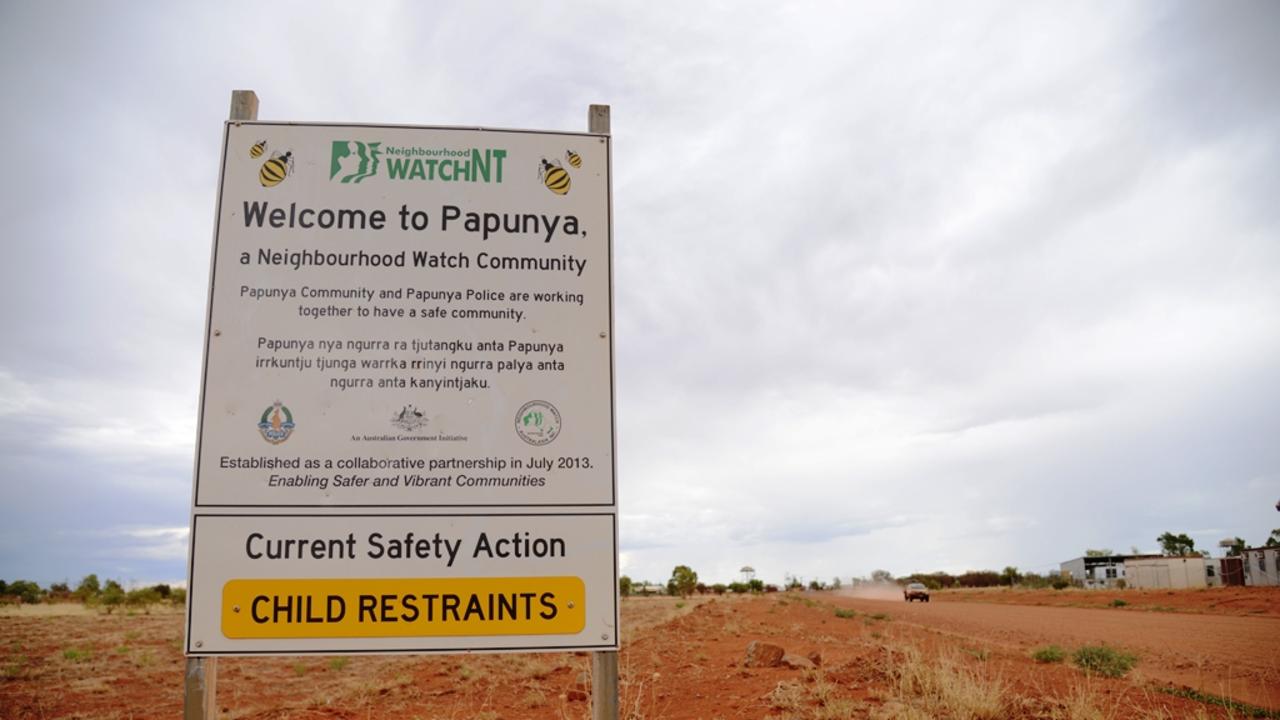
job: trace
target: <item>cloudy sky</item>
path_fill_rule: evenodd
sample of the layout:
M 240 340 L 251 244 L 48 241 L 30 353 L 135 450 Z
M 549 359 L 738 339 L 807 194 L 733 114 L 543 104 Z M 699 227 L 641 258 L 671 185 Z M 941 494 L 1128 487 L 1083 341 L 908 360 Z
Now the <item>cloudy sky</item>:
M 263 120 L 312 120 L 584 130 L 588 103 L 610 103 L 613 115 L 618 430 L 622 569 L 633 578 L 663 580 L 682 562 L 710 581 L 729 581 L 748 563 L 766 580 L 1014 566 L 1043 572 L 1091 547 L 1152 550 L 1161 531 L 1187 532 L 1202 546 L 1236 534 L 1258 544 L 1280 518 L 1280 50 L 1280 3 L 358 3 L 5 3 L 0 6 L 0 73 L 10 98 L 1 121 L 7 170 L 0 181 L 0 579 L 73 580 L 88 572 L 140 582 L 183 578 L 210 246 L 221 134 L 232 88 L 256 90 Z

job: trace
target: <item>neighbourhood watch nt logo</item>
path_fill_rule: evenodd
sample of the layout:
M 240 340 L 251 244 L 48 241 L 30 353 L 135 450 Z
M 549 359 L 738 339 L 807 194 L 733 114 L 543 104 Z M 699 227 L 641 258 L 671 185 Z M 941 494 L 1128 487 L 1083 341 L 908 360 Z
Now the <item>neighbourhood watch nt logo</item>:
M 377 174 L 382 152 L 380 148 L 381 142 L 364 143 L 366 142 L 341 140 L 332 142 L 331 169 L 330 180 L 338 179 L 342 183 L 358 183 Z

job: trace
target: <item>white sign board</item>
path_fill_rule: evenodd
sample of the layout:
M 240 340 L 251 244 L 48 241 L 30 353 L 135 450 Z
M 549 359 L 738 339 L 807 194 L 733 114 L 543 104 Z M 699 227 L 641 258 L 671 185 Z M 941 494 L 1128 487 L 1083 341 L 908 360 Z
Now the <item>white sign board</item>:
M 617 648 L 616 555 L 610 231 L 609 141 L 600 135 L 464 129 L 235 122 L 227 123 L 215 237 L 193 506 L 187 649 L 189 654 L 604 649 Z M 445 597 L 472 606 L 445 608 Z

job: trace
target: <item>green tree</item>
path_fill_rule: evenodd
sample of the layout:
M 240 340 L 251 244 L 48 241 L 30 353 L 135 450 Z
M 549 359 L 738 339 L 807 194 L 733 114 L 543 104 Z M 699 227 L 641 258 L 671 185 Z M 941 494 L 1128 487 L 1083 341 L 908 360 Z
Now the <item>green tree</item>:
M 21 602 L 28 604 L 32 604 L 39 603 L 44 593 L 38 584 L 32 581 L 22 580 L 15 580 L 7 585 L 6 594 L 18 597 Z
M 96 574 L 89 574 L 84 577 L 77 586 L 74 592 L 74 596 L 82 602 L 87 602 L 96 598 L 101 591 L 101 586 L 98 578 Z
M 833 590 L 840 590 L 843 584 L 839 576 L 834 577 L 830 586 Z
M 878 583 L 888 583 L 893 581 L 893 575 L 888 571 L 881 569 L 875 569 L 871 574 L 871 581 Z
M 1271 547 L 1280 545 L 1280 528 L 1272 530 L 1269 536 L 1265 542 L 1265 547 Z
M 1018 584 L 1021 581 L 1022 577 L 1017 568 L 1013 566 L 1006 566 L 1000 575 L 1001 583 L 1011 586 Z
M 147 608 L 151 605 L 159 602 L 162 598 L 154 588 L 136 588 L 125 593 L 124 603 L 127 607 L 134 608 Z
M 1028 572 L 1022 575 L 1021 583 L 1023 586 L 1036 589 L 1048 587 L 1050 584 L 1050 579 L 1044 576 L 1034 572 Z
M 1244 550 L 1248 546 L 1245 540 L 1239 537 L 1235 537 L 1231 543 L 1227 548 L 1226 553 L 1226 557 L 1234 557 L 1242 555 Z
M 621 596 L 626 597 L 630 596 L 632 592 L 633 580 L 628 576 L 624 575 L 619 578 L 619 591 Z
M 755 593 L 763 593 L 765 590 L 765 583 L 761 580 L 757 578 L 754 578 L 746 583 L 746 590 Z
M 109 615 L 114 609 L 125 601 L 126 595 L 121 585 L 116 580 L 108 580 L 99 596 L 99 600 L 107 609 Z
M 1195 553 L 1195 545 L 1194 540 L 1184 533 L 1176 535 L 1170 532 L 1165 532 L 1156 539 L 1161 545 L 1162 553 L 1167 556 L 1177 556 L 1184 557 Z
M 668 592 L 671 594 L 678 594 L 683 597 L 688 597 L 695 589 L 697 585 L 698 579 L 697 573 L 688 566 L 684 565 L 678 565 L 673 570 L 671 578 L 668 583 Z

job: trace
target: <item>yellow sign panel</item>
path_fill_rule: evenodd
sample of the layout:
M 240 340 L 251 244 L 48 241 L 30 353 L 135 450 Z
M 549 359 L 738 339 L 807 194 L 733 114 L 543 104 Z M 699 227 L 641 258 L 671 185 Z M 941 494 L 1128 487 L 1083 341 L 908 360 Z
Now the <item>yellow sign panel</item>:
M 288 579 L 235 579 L 223 586 L 221 619 L 222 634 L 231 639 L 475 636 L 576 634 L 585 628 L 585 585 L 580 577 L 478 578 Z

